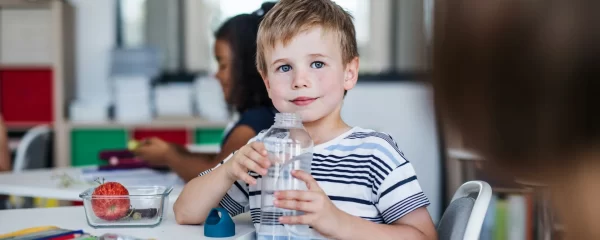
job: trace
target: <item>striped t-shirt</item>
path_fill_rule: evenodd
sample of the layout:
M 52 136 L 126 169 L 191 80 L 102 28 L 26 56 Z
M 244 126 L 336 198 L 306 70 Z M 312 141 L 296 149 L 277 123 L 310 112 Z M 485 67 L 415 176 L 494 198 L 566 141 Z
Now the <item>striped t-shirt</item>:
M 314 146 L 311 167 L 311 174 L 338 209 L 348 213 L 376 223 L 390 224 L 416 209 L 430 205 L 418 181 L 411 163 L 407 161 L 395 142 L 390 135 L 359 127 L 355 127 L 345 133 L 325 143 Z M 241 180 L 236 182 L 228 191 L 219 204 L 233 216 L 250 211 L 252 220 L 257 230 L 260 222 L 261 192 L 261 178 L 251 171 L 251 175 L 257 179 L 257 184 L 250 186 Z M 250 141 L 260 137 L 260 135 Z

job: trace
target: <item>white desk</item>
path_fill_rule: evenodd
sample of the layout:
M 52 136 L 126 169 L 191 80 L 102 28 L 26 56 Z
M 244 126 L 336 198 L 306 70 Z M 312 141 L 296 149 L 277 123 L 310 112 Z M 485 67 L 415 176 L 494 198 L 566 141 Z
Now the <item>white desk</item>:
M 79 194 L 88 188 L 96 186 L 98 184 L 81 182 L 67 187 L 61 187 L 60 180 L 57 176 L 65 174 L 77 180 L 81 180 L 82 173 L 82 169 L 91 167 L 84 167 L 80 168 L 64 168 L 48 169 L 30 170 L 20 173 L 4 172 L 0 173 L 0 195 L 8 195 L 28 197 L 36 197 L 47 198 L 70 201 L 80 201 Z M 190 145 L 186 146 L 193 152 L 214 154 L 219 152 L 219 145 L 211 144 L 213 145 Z M 183 187 L 183 182 L 179 185 L 173 185 L 174 188 L 170 195 L 170 199 L 174 201 L 177 198 Z M 173 172 L 170 177 L 178 178 Z M 128 182 L 121 182 L 126 186 Z M 110 181 L 109 176 L 105 180 Z M 138 185 L 141 181 L 135 181 Z M 19 143 L 14 143 L 15 147 Z
M 80 206 L 76 207 L 43 208 L 33 209 L 5 210 L 0 211 L 0 234 L 4 234 L 31 227 L 44 226 L 55 226 L 61 228 L 76 230 L 80 229 L 88 233 L 99 236 L 106 233 L 113 233 L 127 235 L 140 238 L 171 239 L 210 239 L 203 236 L 203 226 L 197 225 L 180 225 L 175 222 L 174 214 L 172 210 L 172 206 L 168 206 L 165 213 L 165 217 L 162 221 L 160 225 L 152 228 L 100 228 L 96 229 L 91 227 L 87 224 L 83 207 Z M 236 225 L 236 235 L 231 238 L 219 238 L 222 239 L 233 239 L 248 240 L 255 239 L 255 229 L 251 221 L 249 214 L 243 214 L 233 218 Z
M 98 186 L 94 183 L 79 182 L 67 187 L 61 186 L 60 181 L 56 176 L 66 174 L 77 180 L 81 180 L 82 172 L 83 168 L 58 168 L 56 169 L 42 169 L 25 171 L 21 173 L 11 173 L 13 172 L 0 173 L 0 194 L 29 197 L 36 197 L 49 198 L 61 200 L 76 201 L 81 200 L 78 194 L 91 187 Z M 174 185 L 174 188 L 170 195 L 171 201 L 175 201 L 184 186 L 182 185 Z M 110 172 L 106 172 L 106 181 L 110 181 Z M 136 179 L 129 183 L 139 183 L 140 179 Z M 176 178 L 175 173 L 168 173 L 172 178 Z M 125 181 L 123 184 L 127 186 L 129 182 Z

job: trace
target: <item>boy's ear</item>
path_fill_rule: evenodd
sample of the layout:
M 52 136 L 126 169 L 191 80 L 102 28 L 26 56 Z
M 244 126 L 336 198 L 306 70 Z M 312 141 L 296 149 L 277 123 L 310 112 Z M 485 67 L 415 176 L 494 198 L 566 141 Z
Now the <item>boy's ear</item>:
M 259 71 L 260 76 L 261 74 L 261 78 L 262 78 L 268 94 L 269 98 L 271 98 L 270 95 L 270 87 L 268 79 L 266 75 L 260 70 Z
M 358 79 L 359 59 L 358 57 L 354 57 L 350 62 L 346 64 L 345 72 L 344 87 L 345 90 L 349 90 L 353 88 L 356 84 Z

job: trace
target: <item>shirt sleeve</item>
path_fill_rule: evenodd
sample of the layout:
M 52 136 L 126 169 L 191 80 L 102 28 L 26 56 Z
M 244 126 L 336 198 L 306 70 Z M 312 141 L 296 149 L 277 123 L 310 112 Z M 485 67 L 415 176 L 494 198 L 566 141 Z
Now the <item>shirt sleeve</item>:
M 376 157 L 388 163 L 391 170 L 385 177 L 376 191 L 377 195 L 376 206 L 381 214 L 384 221 L 387 224 L 393 223 L 407 214 L 419 208 L 428 206 L 430 202 L 423 192 L 418 180 L 414 169 L 411 163 L 405 159 L 403 154 L 398 148 L 390 136 L 388 144 L 385 144 L 387 151 L 379 152 L 375 153 Z
M 224 196 L 219 205 L 227 210 L 231 216 L 235 216 L 245 212 L 249 211 L 249 189 L 247 184 L 243 180 L 239 180 L 234 182 L 234 183 Z M 228 157 L 215 167 L 212 169 L 215 169 L 221 166 L 226 162 L 229 161 L 236 152 L 235 150 L 233 153 L 228 156 Z M 262 136 L 258 135 L 248 141 L 250 143 L 256 140 Z
M 231 216 L 235 216 L 248 211 L 249 205 L 249 191 L 247 185 L 242 181 L 239 180 L 234 183 L 226 193 L 219 203 L 219 207 L 220 206 L 226 209 Z M 234 152 L 223 161 L 215 167 L 213 169 L 220 167 L 232 157 L 235 152 Z

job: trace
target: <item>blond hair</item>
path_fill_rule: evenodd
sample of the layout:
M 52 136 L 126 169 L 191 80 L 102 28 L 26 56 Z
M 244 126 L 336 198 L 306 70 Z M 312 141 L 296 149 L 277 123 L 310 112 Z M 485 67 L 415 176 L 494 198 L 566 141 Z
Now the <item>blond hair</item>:
M 291 41 L 293 37 L 302 32 L 314 27 L 321 27 L 325 31 L 331 31 L 335 33 L 339 36 L 342 53 L 342 59 L 346 65 L 358 55 L 355 30 L 353 22 L 353 17 L 346 11 L 338 5 L 330 0 L 281 0 L 266 14 L 264 20 L 260 23 L 257 39 L 257 48 L 256 61 L 257 67 L 264 75 L 267 71 L 267 66 L 265 56 L 266 49 L 272 49 L 279 42 L 285 45 Z

